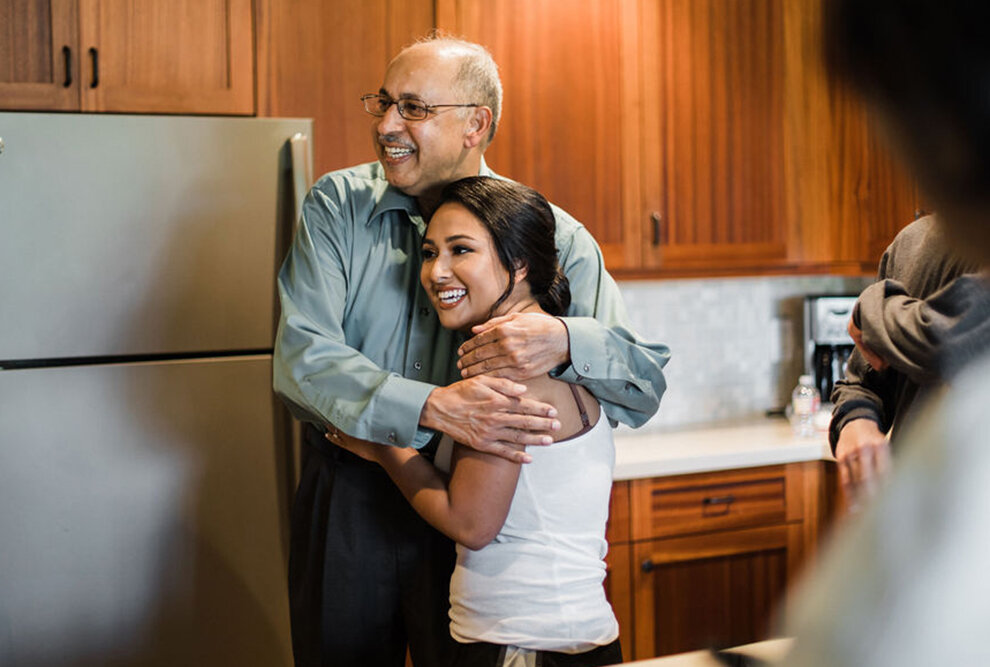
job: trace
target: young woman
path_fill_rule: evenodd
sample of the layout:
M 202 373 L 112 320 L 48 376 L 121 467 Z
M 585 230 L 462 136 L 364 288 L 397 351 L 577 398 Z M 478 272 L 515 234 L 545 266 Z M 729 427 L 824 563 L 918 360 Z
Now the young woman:
M 614 459 L 611 428 L 597 401 L 585 389 L 543 375 L 525 381 L 528 396 L 555 406 L 561 426 L 554 444 L 529 450 L 530 462 L 522 465 L 458 445 L 451 446 L 448 477 L 414 450 L 344 439 L 343 447 L 381 465 L 413 506 L 428 522 L 457 542 L 457 563 L 451 581 L 451 634 L 459 643 L 458 665 L 561 665 L 589 667 L 621 662 L 617 623 L 603 591 L 606 520 Z M 537 191 L 506 180 L 474 176 L 447 185 L 423 240 L 421 280 L 445 327 L 464 331 L 495 316 L 526 312 L 562 315 L 571 301 L 567 283 L 557 264 L 554 217 L 547 201 Z M 437 465 L 442 465 L 448 440 L 437 453 Z

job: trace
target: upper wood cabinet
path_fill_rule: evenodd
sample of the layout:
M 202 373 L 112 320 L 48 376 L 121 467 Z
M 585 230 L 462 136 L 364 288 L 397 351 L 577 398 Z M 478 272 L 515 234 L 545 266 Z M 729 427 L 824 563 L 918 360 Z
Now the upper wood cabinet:
M 628 101 L 637 95 L 635 78 L 620 76 L 630 60 L 636 58 L 636 45 L 624 40 L 630 23 L 637 19 L 625 0 L 574 0 L 567 2 L 534 2 L 530 0 L 497 0 L 483 3 L 470 0 L 436 0 L 438 28 L 485 45 L 498 63 L 504 90 L 503 109 L 496 138 L 486 153 L 486 161 L 496 172 L 536 188 L 587 226 L 599 243 L 609 266 L 623 266 L 638 242 L 638 233 L 625 226 L 638 202 L 637 167 L 626 158 L 638 150 L 638 110 Z
M 254 57 L 252 0 L 0 0 L 0 103 L 0 109 L 65 110 L 153 113 L 254 114 Z
M 782 0 L 643 0 L 640 4 L 640 78 L 643 83 L 643 140 L 640 145 L 642 170 L 643 208 L 638 212 L 642 228 L 643 267 L 656 268 L 754 267 L 779 263 L 787 260 L 783 166 L 784 144 L 784 40 Z
M 365 113 L 359 99 L 362 94 L 377 91 L 382 84 L 387 63 L 402 47 L 427 34 L 434 26 L 433 0 L 295 0 L 291 3 L 274 0 L 255 0 L 258 35 L 258 114 L 262 116 L 308 117 L 314 120 L 313 158 L 315 175 L 376 159 L 371 132 L 374 119 Z
M 917 187 L 901 173 L 883 145 L 878 129 L 852 94 L 827 80 L 821 60 L 821 0 L 577 0 L 570 2 L 436 0 L 438 27 L 487 45 L 499 63 L 506 95 L 501 129 L 487 156 L 494 170 L 537 188 L 584 223 L 600 242 L 609 268 L 619 277 L 641 277 L 811 271 L 872 272 L 881 251 L 919 207 Z

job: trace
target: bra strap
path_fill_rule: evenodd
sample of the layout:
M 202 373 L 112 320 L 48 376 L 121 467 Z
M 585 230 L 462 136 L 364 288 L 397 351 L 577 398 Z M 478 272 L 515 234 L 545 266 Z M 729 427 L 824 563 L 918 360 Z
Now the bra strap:
M 568 385 L 574 397 L 579 413 L 583 427 L 586 429 L 591 426 L 588 415 L 579 394 L 576 385 L 568 383 Z

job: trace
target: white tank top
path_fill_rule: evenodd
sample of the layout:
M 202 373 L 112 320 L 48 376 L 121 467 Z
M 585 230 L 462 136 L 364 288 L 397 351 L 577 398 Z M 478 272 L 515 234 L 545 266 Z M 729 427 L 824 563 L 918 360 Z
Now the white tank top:
M 522 466 L 510 509 L 501 531 L 492 542 L 477 552 L 457 544 L 457 562 L 451 581 L 450 600 L 451 635 L 460 642 L 482 641 L 532 649 L 576 653 L 612 642 L 618 636 L 618 623 L 604 593 L 606 541 L 605 532 L 615 456 L 611 428 L 602 410 L 597 423 L 587 433 L 547 446 L 527 448 L 533 462 Z

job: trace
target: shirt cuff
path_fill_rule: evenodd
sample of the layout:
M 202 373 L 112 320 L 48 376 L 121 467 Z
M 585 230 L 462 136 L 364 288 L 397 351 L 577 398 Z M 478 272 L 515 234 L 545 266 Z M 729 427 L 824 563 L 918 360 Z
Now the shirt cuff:
M 372 415 L 376 415 L 371 424 L 371 440 L 397 446 L 411 446 L 419 448 L 427 444 L 433 435 L 433 430 L 419 428 L 419 419 L 428 396 L 436 387 L 431 384 L 405 378 L 397 374 L 392 374 L 380 388 L 375 397 Z
M 600 322 L 590 317 L 560 317 L 568 332 L 570 364 L 554 370 L 554 377 L 564 381 L 574 383 L 586 377 L 608 377 L 607 360 L 607 353 L 604 329 Z

